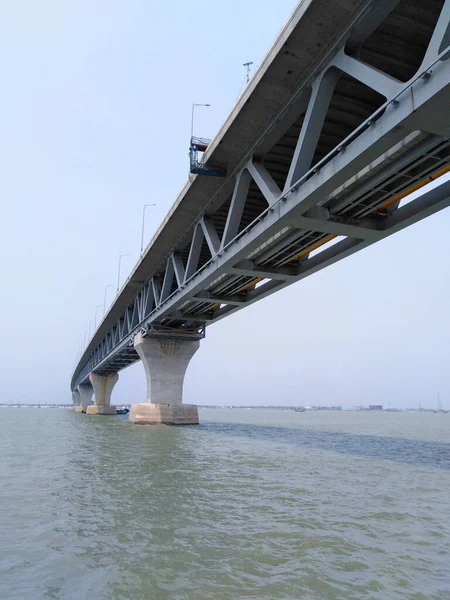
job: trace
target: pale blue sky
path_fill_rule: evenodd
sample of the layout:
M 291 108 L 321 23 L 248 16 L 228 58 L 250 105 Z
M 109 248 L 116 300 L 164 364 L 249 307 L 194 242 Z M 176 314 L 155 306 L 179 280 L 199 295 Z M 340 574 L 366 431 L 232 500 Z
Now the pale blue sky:
M 97 304 L 103 304 L 104 285 L 116 282 L 118 254 L 131 253 L 122 263 L 125 277 L 139 255 L 142 203 L 156 202 L 158 206 L 148 210 L 146 241 L 151 237 L 187 178 L 191 102 L 209 102 L 212 107 L 198 111 L 196 134 L 213 138 L 233 104 L 243 81 L 245 60 L 259 63 L 296 3 L 292 0 L 209 3 L 85 0 L 19 0 L 4 4 L 0 23 L 1 121 L 1 228 L 2 288 L 0 308 L 3 319 L 0 352 L 2 402 L 71 402 L 69 383 L 76 356 Z M 438 390 L 444 405 L 450 407 L 449 342 L 449 214 L 448 210 L 210 327 L 187 373 L 184 400 L 191 403 L 262 404 L 355 404 L 380 402 L 400 406 L 435 406 Z M 116 403 L 144 401 L 146 384 L 140 363 L 121 373 L 113 396 Z

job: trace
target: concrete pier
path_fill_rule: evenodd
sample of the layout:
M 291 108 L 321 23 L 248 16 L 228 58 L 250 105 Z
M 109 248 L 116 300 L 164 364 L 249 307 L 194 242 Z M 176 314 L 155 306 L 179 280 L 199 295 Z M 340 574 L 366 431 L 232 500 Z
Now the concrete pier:
M 87 384 L 83 385 L 80 385 L 76 388 L 80 398 L 80 412 L 86 413 L 88 406 L 91 404 L 93 392 L 93 388 L 91 384 Z
M 119 377 L 117 373 L 106 376 L 99 375 L 95 373 L 89 373 L 89 379 L 93 388 L 94 398 L 94 405 L 88 406 L 85 414 L 94 415 L 116 415 L 116 407 L 110 405 L 111 395 L 113 389 L 118 380 Z
M 82 412 L 81 400 L 80 395 L 77 389 L 72 393 L 73 403 L 73 411 L 78 412 Z
M 184 425 L 199 424 L 197 405 L 186 405 L 182 403 L 183 383 L 187 367 L 192 357 L 199 348 L 200 340 L 190 340 L 174 338 L 143 337 L 140 332 L 134 339 L 134 346 L 143 363 L 147 380 L 147 402 L 132 406 L 129 417 L 130 422 L 141 424 L 154 424 L 159 423 L 175 425 Z

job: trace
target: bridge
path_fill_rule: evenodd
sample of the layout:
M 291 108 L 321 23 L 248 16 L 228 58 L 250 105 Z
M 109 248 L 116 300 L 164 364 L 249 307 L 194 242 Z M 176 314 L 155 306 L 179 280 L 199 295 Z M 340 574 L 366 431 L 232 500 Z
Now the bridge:
M 304 0 L 299 3 L 215 138 L 204 150 L 197 176 L 192 174 L 82 354 L 71 381 L 75 409 L 94 414 L 115 413 L 110 396 L 120 370 L 142 359 L 147 377 L 147 399 L 131 408 L 130 420 L 137 423 L 198 423 L 197 406 L 182 404 L 183 375 L 209 325 L 376 242 L 450 205 L 450 111 L 450 0 Z

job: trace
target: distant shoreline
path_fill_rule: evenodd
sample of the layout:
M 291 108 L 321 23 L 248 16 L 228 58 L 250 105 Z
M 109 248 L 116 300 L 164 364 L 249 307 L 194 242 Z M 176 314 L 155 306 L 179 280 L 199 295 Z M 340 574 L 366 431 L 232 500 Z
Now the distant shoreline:
M 315 406 L 307 407 L 290 405 L 282 406 L 270 406 L 258 405 L 254 406 L 242 405 L 198 405 L 199 409 L 245 410 L 265 410 L 292 411 L 302 413 L 325 412 L 325 411 L 340 412 L 368 412 L 372 413 L 389 412 L 402 413 L 406 412 L 435 413 L 449 414 L 450 410 L 440 410 L 429 408 L 398 408 L 392 407 L 388 408 L 378 407 L 376 409 L 362 406 L 348 408 L 333 406 Z M 71 409 L 74 405 L 70 404 L 8 404 L 2 403 L 0 408 L 44 408 Z

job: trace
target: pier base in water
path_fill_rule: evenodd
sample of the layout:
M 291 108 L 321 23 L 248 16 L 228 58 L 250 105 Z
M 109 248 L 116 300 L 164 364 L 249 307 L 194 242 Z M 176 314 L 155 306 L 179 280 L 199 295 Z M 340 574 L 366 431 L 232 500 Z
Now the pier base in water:
M 83 410 L 83 406 L 81 405 L 75 405 L 77 406 L 73 406 L 73 411 L 76 412 L 80 412 L 80 414 Z
M 134 337 L 134 347 L 143 364 L 147 380 L 147 403 L 132 405 L 129 415 L 130 422 L 140 424 L 194 425 L 199 423 L 197 405 L 182 404 L 183 383 L 187 367 L 191 359 L 199 347 L 200 341 L 195 339 L 144 337 L 141 332 Z
M 145 403 L 133 405 L 130 410 L 129 419 L 132 423 L 139 424 L 156 424 L 179 425 L 199 425 L 198 410 L 196 405 L 180 404 L 159 404 Z
M 86 412 L 87 415 L 116 415 L 116 406 L 107 406 L 91 405 L 87 407 Z
M 86 413 L 88 415 L 116 415 L 116 407 L 110 405 L 112 391 L 119 378 L 118 374 L 116 373 L 106 376 L 101 375 L 91 372 L 89 375 L 90 386 L 94 394 L 94 405 L 87 406 Z

